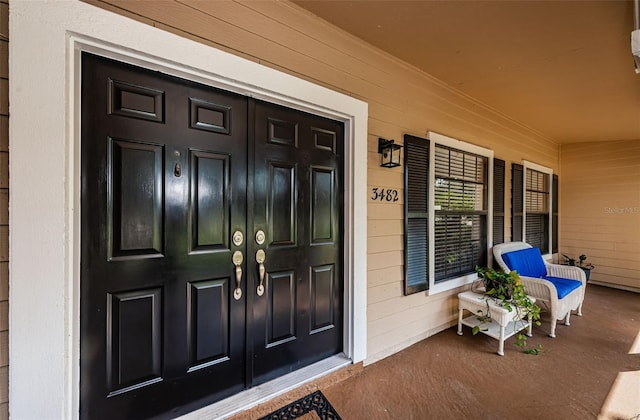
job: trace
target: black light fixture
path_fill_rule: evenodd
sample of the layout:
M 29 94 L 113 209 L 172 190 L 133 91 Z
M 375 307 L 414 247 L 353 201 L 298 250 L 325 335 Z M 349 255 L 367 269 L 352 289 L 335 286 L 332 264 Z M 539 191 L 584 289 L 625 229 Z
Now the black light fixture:
M 379 138 L 378 145 L 378 153 L 381 154 L 381 162 L 380 166 L 389 168 L 396 167 L 401 165 L 400 160 L 400 150 L 402 146 L 398 144 L 395 144 L 394 140 L 387 140 L 383 138 Z

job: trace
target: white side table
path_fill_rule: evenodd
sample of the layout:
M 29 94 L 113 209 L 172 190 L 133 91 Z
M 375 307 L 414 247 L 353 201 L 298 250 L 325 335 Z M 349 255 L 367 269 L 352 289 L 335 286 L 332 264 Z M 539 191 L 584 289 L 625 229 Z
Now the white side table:
M 498 354 L 504 357 L 504 340 L 512 336 L 526 328 L 528 337 L 532 335 L 532 325 L 531 314 L 528 315 L 526 320 L 518 316 L 518 312 L 514 308 L 510 311 L 502 306 L 494 300 L 489 298 L 483 294 L 469 291 L 458 294 L 459 304 L 458 327 L 457 335 L 463 335 L 462 329 L 462 325 L 472 327 L 478 326 L 481 332 L 499 341 Z M 487 314 L 487 302 L 491 316 L 491 321 L 487 321 L 483 322 L 479 320 L 479 310 L 483 316 Z M 463 313 L 465 309 L 473 314 L 463 319 Z M 534 303 L 536 298 L 529 297 Z

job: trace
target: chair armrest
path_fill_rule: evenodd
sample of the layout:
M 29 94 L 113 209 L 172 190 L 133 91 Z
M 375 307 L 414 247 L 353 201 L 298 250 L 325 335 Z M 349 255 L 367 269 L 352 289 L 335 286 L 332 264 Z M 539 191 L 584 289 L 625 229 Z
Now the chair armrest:
M 559 303 L 556 287 L 549 281 L 544 279 L 521 276 L 521 280 L 524 286 L 526 294 L 536 298 L 537 302 L 544 302 L 548 304 L 552 321 L 553 320 L 562 318 L 566 315 L 564 313 L 560 314 L 561 310 Z
M 578 267 L 565 265 L 546 263 L 547 270 L 547 274 L 550 276 L 576 280 L 580 281 L 585 288 L 586 286 L 586 276 L 583 270 Z
M 550 282 L 548 280 L 524 276 L 520 276 L 521 281 L 525 289 L 526 294 L 539 300 L 548 302 L 557 301 L 557 292 L 555 286 Z

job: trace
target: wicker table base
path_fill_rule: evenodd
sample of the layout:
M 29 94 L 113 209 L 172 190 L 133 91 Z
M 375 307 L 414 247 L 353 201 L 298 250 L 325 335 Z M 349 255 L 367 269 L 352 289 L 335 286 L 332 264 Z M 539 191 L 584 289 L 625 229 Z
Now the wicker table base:
M 527 335 L 531 337 L 532 331 L 532 324 L 530 315 L 525 319 L 519 317 L 518 312 L 513 309 L 510 311 L 502 306 L 497 302 L 489 298 L 483 294 L 468 291 L 458 294 L 459 304 L 458 329 L 457 334 L 462 336 L 462 325 L 472 327 L 478 326 L 481 332 L 499 341 L 498 354 L 504 357 L 504 340 L 527 328 Z M 491 320 L 482 322 L 478 319 L 480 315 L 487 315 L 487 304 L 491 316 Z M 465 309 L 473 314 L 463 319 L 463 313 Z

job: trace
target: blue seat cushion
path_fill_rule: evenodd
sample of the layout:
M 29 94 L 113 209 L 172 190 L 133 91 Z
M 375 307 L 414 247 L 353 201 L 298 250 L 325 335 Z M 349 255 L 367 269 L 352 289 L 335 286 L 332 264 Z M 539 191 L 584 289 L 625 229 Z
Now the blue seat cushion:
M 513 251 L 503 254 L 502 257 L 505 263 L 512 271 L 515 270 L 521 275 L 529 277 L 540 278 L 547 274 L 545 263 L 538 248 L 526 248 L 519 250 Z
M 543 276 L 542 278 L 547 280 L 553 283 L 557 291 L 558 299 L 562 299 L 574 290 L 580 287 L 583 284 L 577 280 L 556 277 L 548 276 Z

